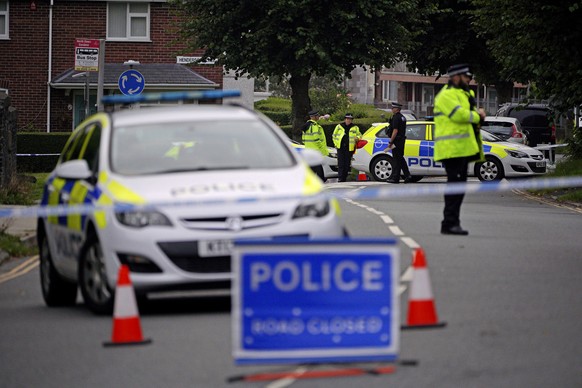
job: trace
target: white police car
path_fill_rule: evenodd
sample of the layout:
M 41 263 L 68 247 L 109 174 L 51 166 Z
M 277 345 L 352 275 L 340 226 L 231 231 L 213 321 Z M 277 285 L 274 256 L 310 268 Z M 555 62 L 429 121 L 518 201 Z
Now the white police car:
M 324 173 L 324 181 L 327 181 L 328 179 L 337 178 L 338 176 L 338 167 L 337 150 L 331 147 L 327 147 L 328 149 L 328 156 L 324 156 L 322 165 Z M 291 140 L 291 144 L 295 149 L 300 150 L 306 149 L 304 145 L 294 140 Z
M 514 143 L 505 142 L 492 134 L 482 130 L 483 145 L 486 161 L 482 163 L 470 163 L 468 171 L 469 176 L 476 176 L 482 181 L 495 181 L 505 178 L 532 176 L 546 173 L 546 162 L 542 153 L 534 148 Z M 434 121 L 407 121 L 405 152 L 404 156 L 408 165 L 414 181 L 419 181 L 425 176 L 443 176 L 447 174 L 442 163 L 434 161 Z M 392 173 L 392 158 L 391 151 L 385 152 L 389 140 L 385 131 L 387 123 L 378 123 L 365 132 L 358 144 L 352 167 L 370 174 L 376 181 L 386 181 Z
M 79 125 L 68 140 L 56 168 L 50 175 L 45 186 L 42 206 L 60 205 L 63 210 L 86 204 L 85 212 L 38 218 L 38 240 L 41 264 L 41 283 L 44 300 L 50 306 L 74 304 L 79 287 L 88 308 L 97 313 L 110 312 L 119 266 L 123 263 L 129 267 L 136 293 L 197 288 L 229 288 L 231 240 L 241 238 L 342 237 L 345 230 L 339 218 L 340 211 L 337 201 L 318 195 L 323 189 L 322 182 L 312 172 L 305 161 L 315 155 L 306 151 L 303 157 L 293 150 L 284 133 L 270 120 L 242 107 L 222 105 L 184 105 L 171 107 L 148 108 L 96 114 Z M 187 98 L 222 98 L 219 92 L 189 92 Z M 149 101 L 147 96 L 114 96 L 109 101 Z M 274 196 L 284 197 L 277 200 L 265 200 Z M 321 163 L 321 157 L 315 156 L 316 163 Z

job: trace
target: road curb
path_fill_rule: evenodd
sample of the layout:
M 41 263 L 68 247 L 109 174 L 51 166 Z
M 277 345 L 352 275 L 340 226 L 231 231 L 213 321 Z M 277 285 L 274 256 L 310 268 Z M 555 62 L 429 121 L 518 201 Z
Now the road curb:
M 545 196 L 539 196 L 517 189 L 513 190 L 513 192 L 528 199 L 540 202 L 554 207 L 563 208 L 582 214 L 582 205 L 570 202 L 561 202 L 556 200 L 552 198 L 549 198 Z

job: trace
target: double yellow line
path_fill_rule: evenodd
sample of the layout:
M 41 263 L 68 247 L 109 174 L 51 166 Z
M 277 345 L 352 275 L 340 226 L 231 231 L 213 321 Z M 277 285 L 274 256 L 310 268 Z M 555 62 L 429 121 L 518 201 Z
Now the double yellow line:
M 35 268 L 39 266 L 39 257 L 40 256 L 36 255 L 28 259 L 19 265 L 8 272 L 0 275 L 0 284 L 1 284 L 15 278 L 23 275 L 29 272 Z

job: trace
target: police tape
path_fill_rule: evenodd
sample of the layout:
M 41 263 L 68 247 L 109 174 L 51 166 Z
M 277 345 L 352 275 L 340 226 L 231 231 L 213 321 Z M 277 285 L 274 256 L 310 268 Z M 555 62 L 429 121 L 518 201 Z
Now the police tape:
M 98 205 L 88 204 L 22 207 L 8 207 L 0 208 L 0 218 L 19 217 L 34 217 L 65 216 L 73 214 L 85 215 L 98 211 L 102 211 L 112 209 L 117 213 L 125 212 L 150 211 L 165 207 L 201 206 L 222 205 L 250 204 L 266 202 L 297 200 L 311 200 L 325 198 L 335 198 L 345 200 L 377 200 L 415 197 L 502 192 L 516 190 L 538 190 L 582 187 L 582 175 L 573 177 L 551 178 L 536 178 L 530 179 L 480 183 L 474 182 L 453 183 L 437 182 L 426 184 L 410 184 L 398 186 L 384 184 L 365 186 L 367 190 L 354 190 L 361 186 L 347 187 L 343 186 L 336 188 L 332 185 L 327 185 L 327 190 L 323 193 L 312 195 L 265 195 L 249 197 L 201 199 L 191 199 L 149 202 L 140 204 L 117 203 L 110 205 Z
M 44 153 L 40 154 L 30 153 L 24 153 L 20 154 L 16 154 L 17 157 L 27 156 L 27 157 L 46 156 L 59 156 L 62 154 L 58 153 Z

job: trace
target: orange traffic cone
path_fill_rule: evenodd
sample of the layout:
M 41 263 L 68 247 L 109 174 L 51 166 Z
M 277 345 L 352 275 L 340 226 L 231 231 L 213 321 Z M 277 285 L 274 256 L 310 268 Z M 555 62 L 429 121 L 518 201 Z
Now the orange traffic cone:
M 112 338 L 111 342 L 105 342 L 103 346 L 134 345 L 152 343 L 151 339 L 144 339 L 142 333 L 138 309 L 134 292 L 130 279 L 128 266 L 122 265 L 119 270 L 118 280 L 115 295 Z
M 429 273 L 423 248 L 417 248 L 414 253 L 412 266 L 413 270 L 412 281 L 409 296 L 409 303 L 407 320 L 407 324 L 401 327 L 403 329 L 426 328 L 442 327 L 446 326 L 446 322 L 438 322 L 438 319 L 431 286 Z
M 368 178 L 365 172 L 361 171 L 360 170 L 357 177 L 357 181 L 367 181 L 368 179 Z

